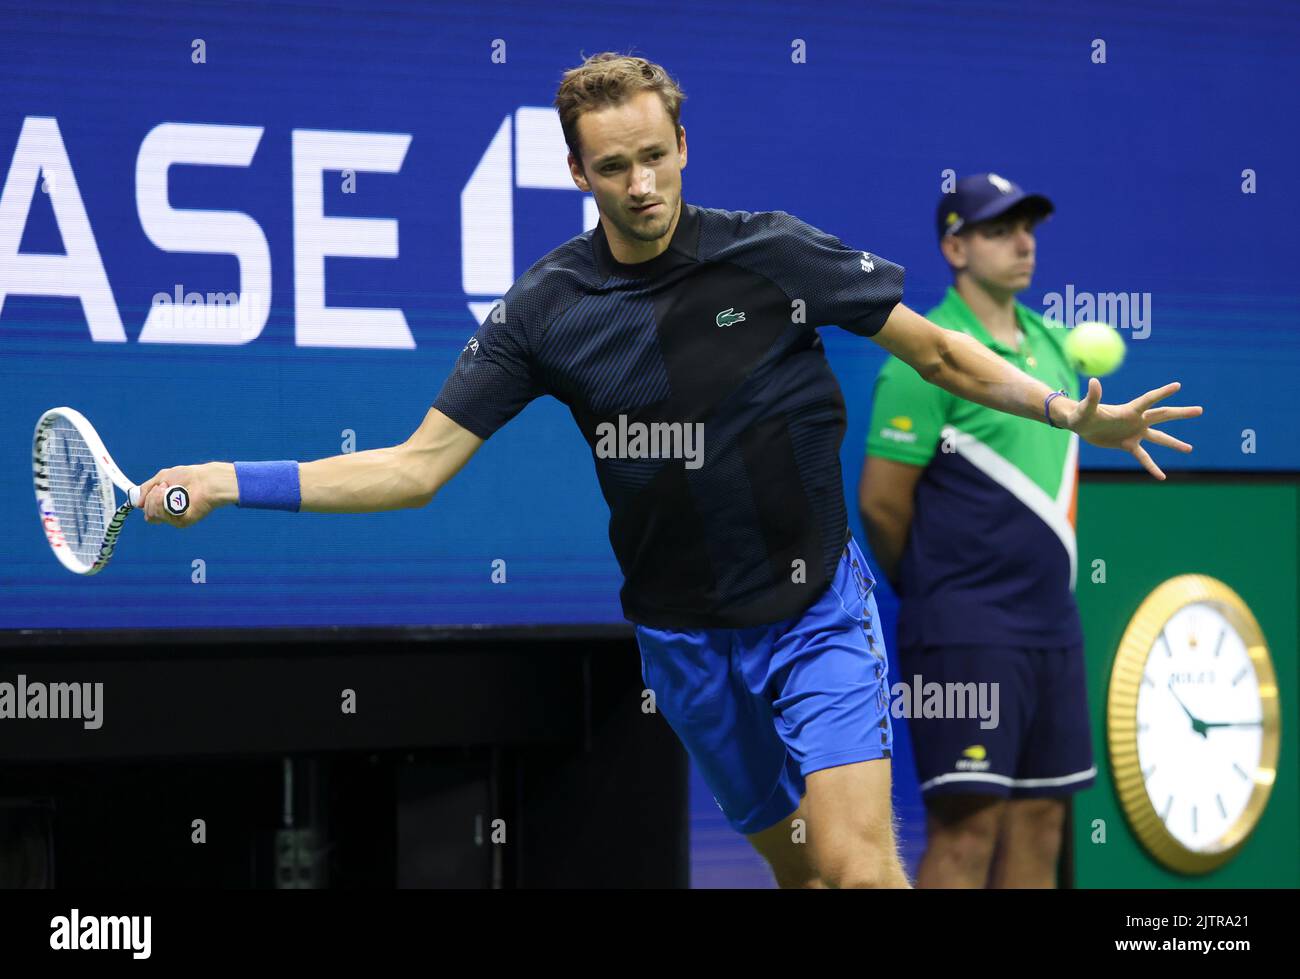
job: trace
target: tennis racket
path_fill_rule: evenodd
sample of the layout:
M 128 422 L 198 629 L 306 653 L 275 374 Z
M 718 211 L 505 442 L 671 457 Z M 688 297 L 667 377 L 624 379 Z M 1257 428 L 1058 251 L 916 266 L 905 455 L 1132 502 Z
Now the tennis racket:
M 102 570 L 111 558 L 127 513 L 141 505 L 139 487 L 131 483 L 115 464 L 92 425 L 80 412 L 66 406 L 45 411 L 35 427 L 33 449 L 33 466 L 35 493 L 43 529 L 54 554 L 69 571 L 90 576 Z M 183 486 L 169 486 L 165 493 L 164 508 L 177 517 L 189 509 L 189 494 Z M 126 493 L 126 501 L 117 506 L 114 485 Z

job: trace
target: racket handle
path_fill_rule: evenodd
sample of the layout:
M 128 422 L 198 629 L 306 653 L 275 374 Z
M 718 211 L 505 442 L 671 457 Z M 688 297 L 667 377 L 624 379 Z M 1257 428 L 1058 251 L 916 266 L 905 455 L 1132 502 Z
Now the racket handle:
M 181 516 L 188 510 L 190 503 L 190 498 L 187 490 L 181 486 L 169 486 L 165 491 L 163 504 L 166 511 L 174 516 Z M 140 490 L 138 486 L 132 486 L 127 493 L 128 499 L 132 506 L 137 508 L 141 506 Z
M 181 486 L 169 486 L 166 490 L 164 496 L 164 508 L 174 516 L 182 516 L 190 507 L 190 497 L 187 490 Z

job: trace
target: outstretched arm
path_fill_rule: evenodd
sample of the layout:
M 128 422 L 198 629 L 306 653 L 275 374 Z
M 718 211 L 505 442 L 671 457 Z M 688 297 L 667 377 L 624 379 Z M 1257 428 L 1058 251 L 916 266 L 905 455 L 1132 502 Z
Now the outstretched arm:
M 344 513 L 374 512 L 425 506 L 449 479 L 463 467 L 484 441 L 432 407 L 417 430 L 401 445 L 334 456 L 298 465 L 301 511 Z M 239 503 L 239 488 L 233 462 L 215 462 L 162 469 L 140 487 L 146 519 L 186 528 L 221 506 Z M 180 517 L 171 516 L 162 506 L 163 494 L 168 485 L 184 485 L 190 493 L 190 509 Z
M 1015 415 L 1045 422 L 1044 403 L 1052 389 L 1012 366 L 969 335 L 940 327 L 899 303 L 873 340 L 915 369 L 921 377 L 962 398 Z M 1101 383 L 1092 377 L 1085 400 L 1075 401 L 1063 396 L 1051 400 L 1052 424 L 1073 431 L 1090 444 L 1129 451 L 1158 480 L 1166 477 L 1140 444 L 1144 440 L 1185 452 L 1192 452 L 1192 446 L 1150 426 L 1158 423 L 1202 415 L 1202 407 L 1151 407 L 1180 388 L 1177 381 L 1155 389 L 1123 405 L 1101 405 Z

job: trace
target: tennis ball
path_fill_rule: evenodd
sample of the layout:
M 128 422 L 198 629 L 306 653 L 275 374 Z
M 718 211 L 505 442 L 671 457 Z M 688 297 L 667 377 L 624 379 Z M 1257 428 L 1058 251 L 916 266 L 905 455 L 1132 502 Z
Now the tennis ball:
M 1066 352 L 1081 373 L 1098 377 L 1107 375 L 1118 369 L 1125 357 L 1125 343 L 1117 330 L 1108 324 L 1097 322 L 1087 322 L 1076 325 L 1070 332 L 1065 341 Z

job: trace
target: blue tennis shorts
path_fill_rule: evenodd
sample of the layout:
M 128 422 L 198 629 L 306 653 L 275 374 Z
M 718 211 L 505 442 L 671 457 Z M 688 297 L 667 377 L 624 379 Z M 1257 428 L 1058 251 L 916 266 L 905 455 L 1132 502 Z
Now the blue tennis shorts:
M 892 746 L 886 652 L 880 630 L 871 574 L 857 544 L 848 540 L 830 586 L 802 616 L 752 628 L 675 631 L 636 626 L 646 688 L 654 691 L 656 706 L 682 741 L 731 826 L 745 835 L 762 831 L 788 817 L 799 807 L 808 774 L 821 769 L 891 756 Z

